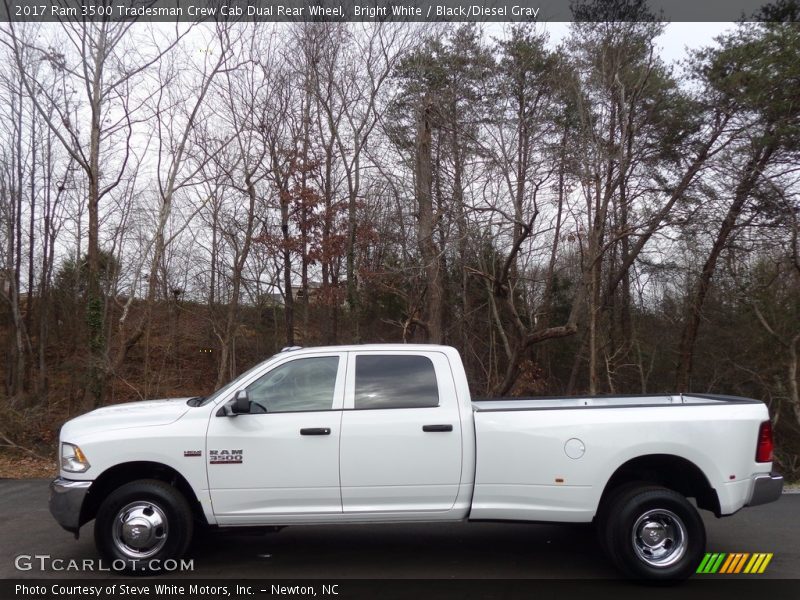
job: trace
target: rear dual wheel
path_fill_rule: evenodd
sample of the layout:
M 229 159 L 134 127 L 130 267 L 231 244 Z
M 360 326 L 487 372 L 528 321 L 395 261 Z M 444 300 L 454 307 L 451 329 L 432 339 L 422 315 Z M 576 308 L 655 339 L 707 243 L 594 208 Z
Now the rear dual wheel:
M 682 581 L 693 574 L 705 551 L 705 529 L 701 518 L 694 506 L 682 495 L 672 490 L 659 486 L 638 484 L 628 485 L 611 494 L 598 515 L 598 531 L 602 545 L 616 567 L 628 577 L 656 582 Z

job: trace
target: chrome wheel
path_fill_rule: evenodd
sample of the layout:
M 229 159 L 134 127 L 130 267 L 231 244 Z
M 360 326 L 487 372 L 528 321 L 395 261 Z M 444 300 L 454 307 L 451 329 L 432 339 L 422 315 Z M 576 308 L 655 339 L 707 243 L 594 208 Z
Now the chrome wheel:
M 681 519 L 673 512 L 663 509 L 654 509 L 646 512 L 639 517 L 634 524 L 632 531 L 632 544 L 637 556 L 650 566 L 663 568 L 673 565 L 683 557 L 687 548 L 687 536 L 686 527 Z
M 143 501 L 137 501 L 124 506 L 114 518 L 112 530 L 112 540 L 118 551 L 128 558 L 133 559 L 145 559 L 153 556 L 159 552 L 166 544 L 168 532 L 167 519 L 163 510 L 154 503 Z

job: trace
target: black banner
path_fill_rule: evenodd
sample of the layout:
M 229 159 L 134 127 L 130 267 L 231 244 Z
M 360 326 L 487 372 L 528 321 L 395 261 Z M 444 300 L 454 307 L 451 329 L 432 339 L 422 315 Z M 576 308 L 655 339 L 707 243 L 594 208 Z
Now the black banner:
M 634 582 L 613 580 L 412 580 L 272 580 L 268 579 L 208 580 L 153 578 L 126 579 L 0 580 L 0 597 L 4 600 L 17 599 L 40 600 L 70 600 L 127 598 L 169 600 L 229 599 L 234 600 L 274 600 L 280 598 L 347 600 L 366 598 L 378 600 L 479 599 L 524 599 L 593 600 L 657 599 L 705 600 L 753 597 L 800 598 L 800 580 L 782 580 L 741 577 L 737 579 L 693 579 L 675 586 L 648 586 Z
M 192 21 L 318 21 L 341 22 L 353 21 L 372 22 L 409 21 L 428 22 L 451 22 L 568 21 L 627 21 L 656 20 L 678 22 L 710 22 L 748 20 L 797 20 L 798 9 L 788 0 L 627 0 L 60 0 L 0 0 L 0 21 L 29 22 L 88 21 L 104 20 L 119 21 L 143 20 L 157 22 Z

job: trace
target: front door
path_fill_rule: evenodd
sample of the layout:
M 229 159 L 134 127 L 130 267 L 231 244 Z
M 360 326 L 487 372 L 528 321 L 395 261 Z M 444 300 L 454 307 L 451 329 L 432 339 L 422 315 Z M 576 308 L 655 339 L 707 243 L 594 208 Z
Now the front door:
M 273 366 L 264 374 L 246 386 L 251 405 L 251 413 L 235 416 L 211 415 L 206 447 L 209 488 L 215 515 L 220 525 L 277 522 L 298 514 L 341 515 L 342 511 L 339 477 L 339 454 L 341 415 L 346 367 L 346 353 L 331 352 L 290 358 Z

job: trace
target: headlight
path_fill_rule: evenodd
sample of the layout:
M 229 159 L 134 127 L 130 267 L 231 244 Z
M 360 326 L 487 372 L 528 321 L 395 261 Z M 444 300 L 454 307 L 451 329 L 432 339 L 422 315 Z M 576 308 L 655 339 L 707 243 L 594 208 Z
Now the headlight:
M 77 445 L 61 442 L 61 449 L 60 460 L 62 470 L 73 473 L 81 473 L 87 471 L 91 465 L 82 451 Z

